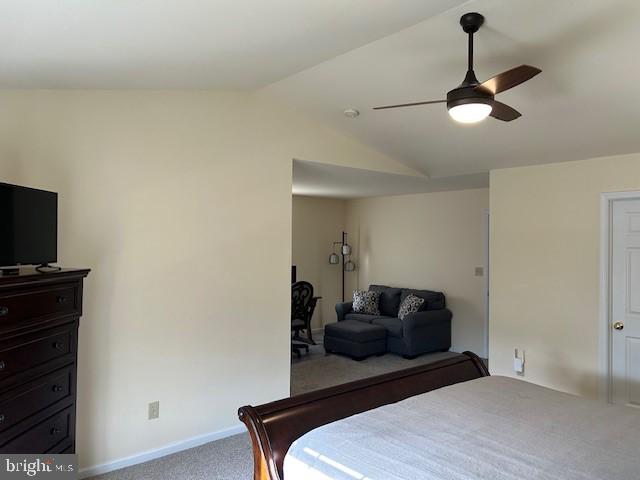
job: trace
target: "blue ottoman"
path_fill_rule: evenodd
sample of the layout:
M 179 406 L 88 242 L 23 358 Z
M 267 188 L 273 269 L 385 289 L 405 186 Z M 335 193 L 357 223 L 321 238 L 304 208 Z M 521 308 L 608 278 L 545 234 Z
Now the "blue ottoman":
M 383 326 L 366 323 L 355 320 L 346 320 L 331 324 L 325 326 L 324 335 L 324 348 L 327 353 L 337 353 L 346 355 L 357 360 L 362 360 L 367 357 L 373 355 L 381 355 L 386 353 L 386 330 Z

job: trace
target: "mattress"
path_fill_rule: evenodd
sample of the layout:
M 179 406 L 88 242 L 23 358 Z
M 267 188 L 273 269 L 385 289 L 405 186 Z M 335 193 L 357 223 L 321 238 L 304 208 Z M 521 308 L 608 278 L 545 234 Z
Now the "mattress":
M 640 410 L 596 402 L 507 377 L 490 376 L 446 387 L 343 419 L 310 431 L 292 444 L 284 460 L 284 480 L 513 480 L 528 479 L 589 480 L 640 479 Z

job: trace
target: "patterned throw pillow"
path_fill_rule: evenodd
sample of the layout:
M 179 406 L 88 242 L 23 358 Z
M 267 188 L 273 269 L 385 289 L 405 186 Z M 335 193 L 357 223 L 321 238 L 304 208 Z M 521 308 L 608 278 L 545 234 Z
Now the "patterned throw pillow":
M 355 290 L 353 296 L 353 311 L 357 313 L 373 315 L 380 315 L 379 306 L 380 292 Z
M 410 313 L 418 312 L 425 300 L 424 299 L 410 293 L 404 300 L 400 306 L 398 316 L 399 319 L 402 320 Z

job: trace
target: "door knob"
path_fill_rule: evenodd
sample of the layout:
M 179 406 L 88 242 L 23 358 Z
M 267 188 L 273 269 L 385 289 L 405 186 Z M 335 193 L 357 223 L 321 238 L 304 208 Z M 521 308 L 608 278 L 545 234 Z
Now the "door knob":
M 623 330 L 624 328 L 624 323 L 618 321 L 613 324 L 613 328 L 616 330 Z

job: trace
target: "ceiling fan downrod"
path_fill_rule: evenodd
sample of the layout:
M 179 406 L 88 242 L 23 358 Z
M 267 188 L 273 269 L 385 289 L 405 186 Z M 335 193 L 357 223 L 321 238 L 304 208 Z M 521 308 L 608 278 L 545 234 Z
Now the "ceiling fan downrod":
M 460 18 L 460 23 L 464 32 L 468 34 L 468 69 L 462 85 L 468 86 L 477 85 L 480 84 L 475 75 L 473 67 L 474 43 L 474 35 L 484 23 L 484 16 L 476 12 L 471 12 L 464 15 Z

